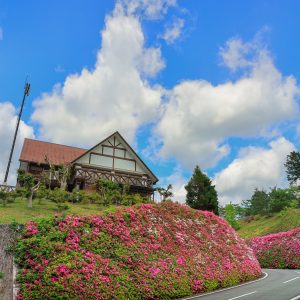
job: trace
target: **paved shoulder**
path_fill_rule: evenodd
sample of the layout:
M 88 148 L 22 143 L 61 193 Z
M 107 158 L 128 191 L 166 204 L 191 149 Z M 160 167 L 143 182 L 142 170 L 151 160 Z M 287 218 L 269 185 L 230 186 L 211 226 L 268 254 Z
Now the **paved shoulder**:
M 300 270 L 291 270 L 283 269 L 285 270 L 273 269 L 264 269 L 263 271 L 265 274 L 263 278 L 259 280 L 239 286 L 226 289 L 219 290 L 211 293 L 199 295 L 191 297 L 183 298 L 186 300 L 232 300 L 236 299 L 247 300 L 257 300 L 261 299 L 266 300 L 300 300 Z

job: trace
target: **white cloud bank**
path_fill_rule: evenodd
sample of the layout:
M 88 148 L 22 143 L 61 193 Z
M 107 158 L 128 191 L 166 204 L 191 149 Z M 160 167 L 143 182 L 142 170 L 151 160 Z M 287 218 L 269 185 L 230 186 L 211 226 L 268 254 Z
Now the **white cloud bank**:
M 112 15 L 107 17 L 105 28 L 102 33 L 102 47 L 98 52 L 96 64 L 93 70 L 83 69 L 81 73 L 68 76 L 62 86 L 57 85 L 51 93 L 42 95 L 34 104 L 35 109 L 31 119 L 40 125 L 39 134 L 42 139 L 51 140 L 68 144 L 92 145 L 115 130 L 120 130 L 131 143 L 134 139 L 136 130 L 140 125 L 154 120 L 161 102 L 161 88 L 157 86 L 151 86 L 146 78 L 155 76 L 164 66 L 159 48 L 144 48 L 144 37 L 138 17 L 125 13 L 125 8 L 118 3 Z M 157 1 L 161 3 L 169 1 Z
M 17 112 L 15 108 L 11 103 L 7 102 L 0 102 L 0 141 L 1 139 L 0 148 L 0 154 L 1 152 L 0 161 L 0 183 L 2 184 L 3 182 L 7 164 L 11 147 L 14 131 L 16 126 L 17 118 Z M 18 168 L 19 164 L 18 160 L 24 138 L 34 138 L 33 129 L 22 121 L 21 120 L 14 153 L 9 175 L 8 183 L 14 185 L 16 180 L 16 172 Z
M 294 145 L 283 137 L 281 137 L 269 143 L 268 149 L 257 147 L 248 147 L 241 149 L 237 158 L 226 168 L 217 174 L 215 176 L 214 181 L 219 197 L 220 204 L 224 204 L 230 202 L 239 203 L 243 200 L 248 199 L 252 194 L 255 188 L 263 189 L 267 190 L 275 186 L 282 187 L 287 185 L 284 163 L 288 154 L 295 149 Z
M 231 39 L 221 51 L 224 62 L 231 70 L 243 69 L 243 74 L 237 81 L 229 81 L 218 85 L 214 85 L 204 80 L 186 80 L 175 86 L 170 92 L 169 102 L 164 105 L 164 112 L 153 134 L 160 136 L 162 145 L 160 155 L 164 157 L 173 156 L 186 167 L 191 169 L 197 164 L 204 169 L 215 165 L 220 159 L 228 154 L 230 149 L 225 140 L 229 137 L 262 136 L 267 133 L 271 126 L 281 121 L 292 118 L 298 111 L 298 106 L 296 100 L 299 94 L 299 88 L 293 76 L 284 76 L 275 66 L 270 55 L 266 50 L 255 43 L 250 48 L 249 43 L 244 44 L 239 40 Z

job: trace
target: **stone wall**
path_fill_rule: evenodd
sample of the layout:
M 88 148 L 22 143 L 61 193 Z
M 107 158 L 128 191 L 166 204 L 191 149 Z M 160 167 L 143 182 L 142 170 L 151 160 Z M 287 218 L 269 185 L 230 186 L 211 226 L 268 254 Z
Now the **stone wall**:
M 5 300 L 9 300 L 13 299 L 13 286 L 14 282 L 13 275 L 13 256 L 5 250 L 13 243 L 15 238 L 15 234 L 9 227 L 9 225 L 0 224 L 0 271 L 3 277 L 0 281 L 0 299 Z

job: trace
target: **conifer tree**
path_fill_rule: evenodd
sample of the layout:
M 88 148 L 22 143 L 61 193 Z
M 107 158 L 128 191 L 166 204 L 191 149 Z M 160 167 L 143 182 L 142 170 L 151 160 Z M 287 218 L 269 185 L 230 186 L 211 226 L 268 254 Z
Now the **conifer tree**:
M 186 204 L 195 209 L 202 210 L 206 210 L 211 211 L 218 215 L 219 214 L 218 209 L 218 202 L 217 193 L 214 186 L 208 176 L 201 172 L 199 166 L 196 166 L 193 175 L 188 183 L 185 187 L 187 192 L 186 199 Z
M 300 153 L 295 151 L 292 151 L 287 157 L 286 163 L 285 164 L 287 176 L 287 178 L 290 184 L 296 184 L 297 182 L 300 178 Z

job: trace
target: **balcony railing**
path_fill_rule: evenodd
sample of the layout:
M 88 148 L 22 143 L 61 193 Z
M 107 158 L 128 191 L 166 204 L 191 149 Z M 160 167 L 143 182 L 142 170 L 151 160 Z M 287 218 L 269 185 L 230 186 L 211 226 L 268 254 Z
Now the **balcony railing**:
M 77 179 L 84 179 L 86 183 L 90 184 L 94 184 L 97 180 L 102 179 L 109 180 L 117 182 L 121 184 L 125 184 L 134 186 L 147 187 L 152 187 L 153 183 L 152 180 L 146 177 L 130 175 L 129 174 L 117 173 L 107 171 L 92 169 L 80 168 L 76 168 L 74 178 Z
M 17 188 L 14 186 L 9 185 L 1 184 L 0 187 L 0 191 L 7 192 L 11 192 L 15 190 Z

